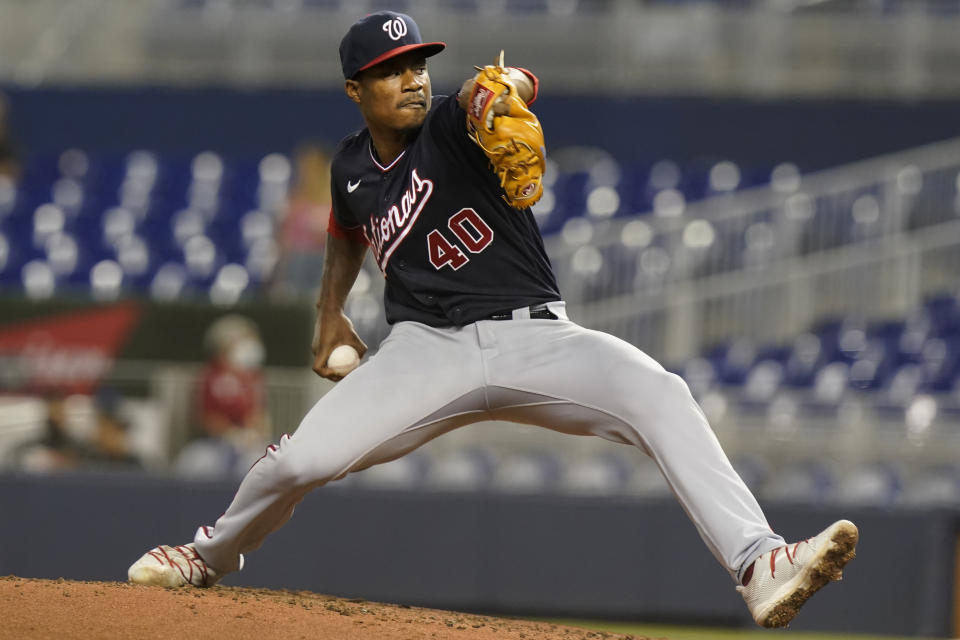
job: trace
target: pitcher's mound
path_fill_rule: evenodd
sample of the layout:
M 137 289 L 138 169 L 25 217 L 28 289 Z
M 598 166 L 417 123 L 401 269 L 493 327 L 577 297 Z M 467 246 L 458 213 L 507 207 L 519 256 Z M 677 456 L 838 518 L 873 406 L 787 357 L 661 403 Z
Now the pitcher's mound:
M 0 576 L 0 611 L 4 612 L 2 636 L 28 640 L 87 640 L 191 638 L 245 640 L 266 640 L 277 637 L 286 640 L 495 640 L 649 640 L 634 636 L 533 622 L 338 598 L 313 593 L 226 587 L 166 589 L 113 582 L 87 582 L 32 579 Z

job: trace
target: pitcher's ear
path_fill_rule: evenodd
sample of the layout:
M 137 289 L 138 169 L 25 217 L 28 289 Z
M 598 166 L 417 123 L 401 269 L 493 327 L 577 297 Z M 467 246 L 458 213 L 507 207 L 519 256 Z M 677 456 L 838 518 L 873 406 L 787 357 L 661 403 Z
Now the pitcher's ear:
M 346 79 L 344 85 L 344 89 L 347 96 L 354 102 L 359 104 L 361 90 L 359 81 L 352 79 Z

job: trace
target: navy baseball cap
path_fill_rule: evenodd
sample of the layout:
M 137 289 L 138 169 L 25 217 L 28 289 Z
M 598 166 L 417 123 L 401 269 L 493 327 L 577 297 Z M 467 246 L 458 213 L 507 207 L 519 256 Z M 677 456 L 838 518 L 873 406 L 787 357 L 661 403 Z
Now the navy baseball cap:
M 389 11 L 382 11 L 370 14 L 353 24 L 340 43 L 339 52 L 345 80 L 353 78 L 361 71 L 393 57 L 410 51 L 419 50 L 427 57 L 437 54 L 445 48 L 445 43 L 441 42 L 423 43 L 417 24 L 411 17 L 405 14 Z

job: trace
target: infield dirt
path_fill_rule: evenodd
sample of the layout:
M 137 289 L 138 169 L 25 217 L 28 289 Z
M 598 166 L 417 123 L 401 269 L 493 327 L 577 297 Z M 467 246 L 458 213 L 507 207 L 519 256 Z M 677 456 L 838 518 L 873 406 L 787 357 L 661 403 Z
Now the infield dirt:
M 653 640 L 642 637 L 534 622 L 339 598 L 303 591 L 282 591 L 218 586 L 210 589 L 145 587 L 126 583 L 31 579 L 9 576 L 0 578 L 0 610 L 3 620 L 0 637 L 21 640 L 88 640 L 196 638 L 229 638 L 233 640 L 303 639 L 318 640 L 453 640 Z

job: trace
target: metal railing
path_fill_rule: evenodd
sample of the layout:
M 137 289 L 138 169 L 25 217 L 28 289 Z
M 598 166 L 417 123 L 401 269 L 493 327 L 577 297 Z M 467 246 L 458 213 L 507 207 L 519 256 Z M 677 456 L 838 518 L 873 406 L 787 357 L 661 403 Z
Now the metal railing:
M 796 335 L 824 316 L 851 316 L 864 321 L 905 315 L 930 293 L 956 290 L 960 282 L 960 138 L 807 176 L 794 188 L 779 191 L 767 186 L 694 202 L 678 217 L 658 217 L 652 214 L 605 221 L 576 220 L 577 233 L 560 233 L 546 241 L 572 315 L 583 324 L 618 335 L 666 362 L 681 362 L 715 342 L 746 335 L 760 342 L 776 342 Z

